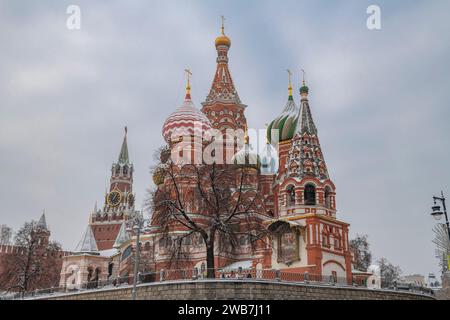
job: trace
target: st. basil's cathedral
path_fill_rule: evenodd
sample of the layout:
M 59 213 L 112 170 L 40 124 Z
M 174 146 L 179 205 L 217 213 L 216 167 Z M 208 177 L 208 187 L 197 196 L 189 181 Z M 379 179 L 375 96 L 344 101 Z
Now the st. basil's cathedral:
M 259 224 L 268 231 L 265 241 L 252 246 L 247 236 L 243 235 L 239 241 L 239 247 L 231 253 L 223 255 L 218 249 L 214 257 L 215 268 L 222 270 L 237 268 L 256 270 L 256 275 L 261 275 L 264 270 L 276 270 L 344 279 L 348 283 L 352 283 L 352 257 L 349 246 L 349 224 L 337 219 L 336 210 L 335 186 L 328 173 L 308 99 L 309 90 L 304 80 L 299 90 L 299 104 L 289 79 L 287 100 L 279 115 L 268 125 L 266 146 L 259 155 L 252 150 L 247 133 L 242 148 L 230 156 L 232 161 L 242 164 L 249 176 L 248 183 L 255 186 L 262 200 L 255 213 Z M 90 215 L 87 228 L 72 255 L 64 257 L 60 280 L 60 287 L 77 288 L 88 282 L 104 281 L 133 275 L 136 235 L 128 223 L 142 214 L 135 207 L 135 195 L 133 191 L 134 168 L 129 155 L 127 141 L 127 128 L 118 159 L 111 167 L 110 185 L 101 208 L 96 207 Z M 232 41 L 225 34 L 222 24 L 222 34 L 215 40 L 217 66 L 210 91 L 200 109 L 196 107 L 191 95 L 189 81 L 184 102 L 167 119 L 163 125 L 162 135 L 166 143 L 161 154 L 162 166 L 168 153 L 178 147 L 182 137 L 202 138 L 202 130 L 217 129 L 224 133 L 229 129 L 247 131 L 246 105 L 241 102 L 230 72 L 228 54 Z M 140 234 L 140 272 L 159 274 L 161 270 L 171 270 L 168 248 L 171 244 L 171 233 L 164 232 L 154 218 Z M 200 274 L 206 269 L 206 246 L 199 237 L 187 237 L 184 244 L 190 253 L 184 262 L 183 270 L 195 270 Z M 158 190 L 163 189 L 167 181 L 157 168 L 152 177 Z M 175 235 L 189 232 L 180 227 L 170 231 Z M 185 206 L 193 211 L 189 214 L 196 215 L 194 202 Z

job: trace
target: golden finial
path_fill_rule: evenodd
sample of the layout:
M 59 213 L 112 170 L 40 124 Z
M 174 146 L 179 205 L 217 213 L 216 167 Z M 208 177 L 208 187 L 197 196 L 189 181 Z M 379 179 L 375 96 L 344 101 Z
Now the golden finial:
M 215 43 L 216 48 L 219 46 L 225 46 L 229 48 L 231 46 L 231 42 L 230 38 L 225 35 L 224 29 L 224 25 L 225 17 L 223 16 L 221 16 L 222 23 L 221 24 L 221 35 L 216 38 Z
M 124 129 L 125 133 L 125 137 L 127 134 L 127 127 L 126 125 Z
M 221 16 L 221 20 L 222 22 L 221 29 L 222 35 L 225 35 L 224 30 L 224 24 L 225 18 L 222 14 Z
M 191 73 L 190 69 L 186 69 L 183 71 L 185 71 L 187 79 L 186 93 L 186 97 L 189 97 L 190 99 L 190 89 L 191 91 L 190 82 L 190 76 L 192 76 L 192 71 Z
M 292 76 L 292 72 L 288 69 L 287 68 L 289 83 L 288 88 L 288 92 L 289 96 L 292 96 L 292 84 L 291 80 Z
M 302 82 L 304 86 L 305 84 L 305 73 L 304 69 L 301 69 L 302 73 Z

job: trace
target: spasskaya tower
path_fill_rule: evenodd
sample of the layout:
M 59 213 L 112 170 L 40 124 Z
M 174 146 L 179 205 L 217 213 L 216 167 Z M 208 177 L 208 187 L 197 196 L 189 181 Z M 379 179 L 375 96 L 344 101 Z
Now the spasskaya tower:
M 129 159 L 127 139 L 127 127 L 125 127 L 125 133 L 122 145 L 117 162 L 112 163 L 109 191 L 105 193 L 103 208 L 99 210 L 96 205 L 90 217 L 90 222 L 96 243 L 99 250 L 106 250 L 112 248 L 120 229 L 121 224 L 136 213 L 135 206 L 135 194 L 133 194 L 133 176 L 134 170 L 133 165 Z

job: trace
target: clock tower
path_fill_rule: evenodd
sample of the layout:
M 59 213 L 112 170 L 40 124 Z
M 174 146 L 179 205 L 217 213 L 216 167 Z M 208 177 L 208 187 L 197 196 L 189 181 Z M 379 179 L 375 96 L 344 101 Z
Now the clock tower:
M 136 213 L 135 206 L 135 195 L 132 188 L 133 184 L 133 176 L 134 170 L 133 165 L 129 159 L 127 140 L 127 126 L 125 130 L 124 138 L 117 162 L 112 163 L 111 174 L 109 190 L 105 193 L 103 208 L 99 210 L 96 205 L 90 217 L 90 222 L 94 236 L 99 250 L 106 250 L 112 248 L 120 229 L 122 222 L 132 216 Z

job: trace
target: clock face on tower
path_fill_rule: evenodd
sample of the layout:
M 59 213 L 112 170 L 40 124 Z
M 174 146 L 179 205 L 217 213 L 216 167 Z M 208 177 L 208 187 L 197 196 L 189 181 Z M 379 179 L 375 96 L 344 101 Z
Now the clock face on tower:
M 119 205 L 121 201 L 121 196 L 120 192 L 113 190 L 115 191 L 112 191 L 108 194 L 107 201 L 109 205 L 114 207 Z

